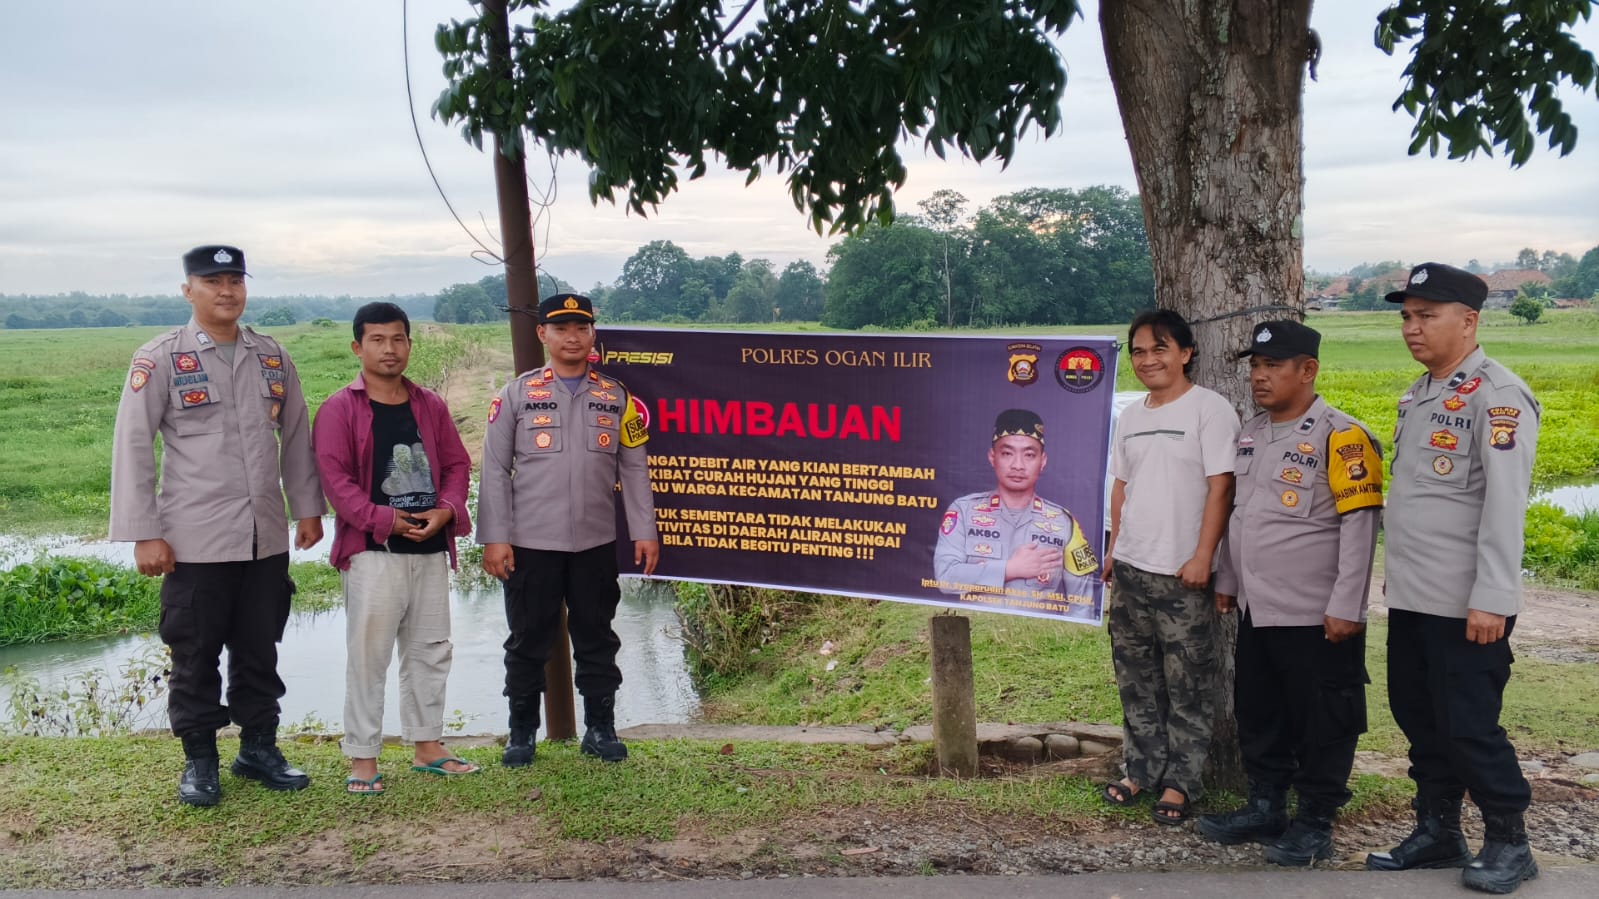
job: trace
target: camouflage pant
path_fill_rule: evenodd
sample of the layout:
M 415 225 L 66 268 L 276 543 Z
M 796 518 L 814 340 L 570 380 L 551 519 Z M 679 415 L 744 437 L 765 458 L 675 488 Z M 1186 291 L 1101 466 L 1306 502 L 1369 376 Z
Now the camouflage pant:
M 1113 563 L 1113 593 L 1107 605 L 1114 666 L 1124 715 L 1124 756 L 1127 778 L 1142 788 L 1171 787 L 1196 797 L 1212 734 L 1215 683 L 1219 673 L 1216 652 L 1216 614 L 1211 590 L 1186 588 L 1175 576 L 1155 574 L 1118 562 Z

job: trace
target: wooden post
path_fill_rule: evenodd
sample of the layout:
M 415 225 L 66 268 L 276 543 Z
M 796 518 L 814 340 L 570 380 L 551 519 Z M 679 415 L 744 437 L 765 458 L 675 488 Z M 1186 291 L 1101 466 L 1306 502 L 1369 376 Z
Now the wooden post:
M 508 153 L 501 135 L 495 134 L 493 152 L 501 239 L 506 273 L 507 305 L 511 308 L 510 319 L 515 375 L 544 365 L 545 358 L 536 331 L 539 297 L 524 153 L 518 150 Z M 556 632 L 551 639 L 551 656 L 547 663 L 544 708 L 545 739 L 566 740 L 576 736 L 570 647 L 564 609 Z M 504 78 L 510 78 L 508 9 L 506 0 L 490 0 L 484 4 L 485 16 L 492 30 L 489 45 L 490 65 Z
M 941 774 L 963 777 L 975 776 L 978 769 L 978 752 L 973 671 L 969 619 L 963 616 L 943 614 L 932 616 L 930 627 L 933 704 L 933 735 Z

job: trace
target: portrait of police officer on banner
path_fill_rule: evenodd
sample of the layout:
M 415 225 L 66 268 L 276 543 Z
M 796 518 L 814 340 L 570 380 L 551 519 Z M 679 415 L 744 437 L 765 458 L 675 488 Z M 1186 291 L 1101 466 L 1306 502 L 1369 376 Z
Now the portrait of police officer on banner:
M 944 514 L 934 555 L 934 573 L 940 592 L 987 604 L 1004 605 L 1008 602 L 1052 601 L 1092 606 L 1099 561 L 1077 519 L 1063 506 L 1038 496 L 1035 488 L 1047 464 L 1044 425 L 1039 415 L 1031 410 L 1011 409 L 998 413 L 987 458 L 996 478 L 995 488 L 957 498 Z

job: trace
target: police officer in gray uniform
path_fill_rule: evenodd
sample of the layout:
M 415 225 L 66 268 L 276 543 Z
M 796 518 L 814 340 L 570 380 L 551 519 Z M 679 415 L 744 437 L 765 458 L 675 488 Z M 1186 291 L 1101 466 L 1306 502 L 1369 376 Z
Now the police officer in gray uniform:
M 288 528 L 284 504 L 297 521 L 295 545 L 304 550 L 321 540 L 324 498 L 319 486 L 306 405 L 294 366 L 278 342 L 238 324 L 246 303 L 244 254 L 236 247 L 208 244 L 185 253 L 183 294 L 194 309 L 191 321 L 143 345 L 134 355 L 118 408 L 112 456 L 110 540 L 135 542 L 135 563 L 141 574 L 162 577 L 159 633 L 172 655 L 167 708 L 173 733 L 182 739 L 186 762 L 177 792 L 184 805 L 211 806 L 220 800 L 216 731 L 231 721 L 241 727 L 241 746 L 231 772 L 278 790 L 302 789 L 309 777 L 287 763 L 275 743 L 284 684 L 277 672 L 277 642 L 282 639 L 294 586 L 288 575 Z M 220 654 L 228 649 L 227 705 L 223 705 Z M 163 446 L 158 493 L 153 441 L 159 433 Z
M 1215 585 L 1218 612 L 1242 611 L 1236 647 L 1235 710 L 1244 765 L 1250 781 L 1249 799 L 1239 810 L 1201 817 L 1197 828 L 1206 838 L 1229 845 L 1251 840 L 1266 844 L 1267 862 L 1300 866 L 1331 857 L 1333 816 L 1352 796 L 1347 787 L 1359 735 L 1366 730 L 1364 639 L 1367 600 L 1382 503 L 1382 462 L 1379 445 L 1363 424 L 1328 404 L 1316 394 L 1320 334 L 1294 321 L 1269 321 L 1255 327 L 1248 351 L 1253 399 L 1264 410 L 1245 424 L 1238 439 L 1235 502 L 1221 550 Z M 1286 792 L 1291 786 L 1299 797 L 1292 825 L 1286 814 Z
M 607 761 L 622 761 L 628 754 L 615 732 L 613 707 L 622 676 L 615 660 L 621 643 L 611 627 L 620 597 L 616 559 L 616 488 L 619 483 L 635 562 L 646 576 L 655 571 L 659 550 L 645 444 L 648 437 L 642 405 L 617 379 L 592 369 L 587 361 L 595 343 L 594 314 L 588 297 L 559 293 L 541 302 L 538 335 L 547 350 L 549 366 L 517 375 L 491 402 L 483 450 L 476 540 L 484 545 L 483 569 L 503 581 L 509 636 L 504 644 L 510 733 L 501 764 L 517 768 L 532 762 L 547 660 L 564 603 L 576 665 L 575 682 L 584 699 L 586 731 L 580 751 Z
M 1410 775 L 1416 784 L 1417 828 L 1392 851 L 1368 855 L 1367 868 L 1381 870 L 1464 866 L 1463 885 L 1489 893 L 1509 893 L 1537 874 L 1522 818 L 1531 796 L 1512 745 L 1498 720 L 1513 658 L 1508 640 L 1521 607 L 1523 531 L 1541 411 L 1527 384 L 1480 349 L 1475 329 L 1488 286 L 1475 275 L 1441 263 L 1415 266 L 1406 285 L 1385 298 L 1402 305 L 1403 337 L 1413 357 L 1428 369 L 1399 399 L 1385 534 L 1386 601 L 1390 611 L 1388 646 L 1389 699 L 1393 715 L 1410 742 Z M 1484 848 L 1473 859 L 1460 829 L 1461 804 L 1468 789 L 1486 824 Z
M 1037 481 L 1047 463 L 1041 417 L 1029 410 L 1011 409 L 997 415 L 988 459 L 998 480 L 995 490 L 962 496 L 953 502 L 943 517 L 934 556 L 934 572 L 940 591 L 972 598 L 993 595 L 1023 601 L 1043 600 L 1093 605 L 1093 580 L 1100 567 L 1096 556 L 1076 518 L 1063 507 L 1035 495 Z

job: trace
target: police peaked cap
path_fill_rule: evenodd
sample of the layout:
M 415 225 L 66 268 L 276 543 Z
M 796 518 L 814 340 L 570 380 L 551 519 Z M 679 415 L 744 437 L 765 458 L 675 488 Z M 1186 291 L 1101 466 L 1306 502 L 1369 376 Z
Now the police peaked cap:
M 184 277 L 208 275 L 229 272 L 247 274 L 243 252 L 236 247 L 225 245 L 205 245 L 193 248 L 183 255 Z
M 1009 409 L 1001 412 L 996 418 L 992 442 L 996 442 L 1004 436 L 1023 436 L 1033 438 L 1043 444 L 1045 439 L 1041 418 L 1033 411 L 1021 409 Z
M 1412 269 L 1406 285 L 1401 289 L 1388 293 L 1385 298 L 1390 303 L 1401 303 L 1409 297 L 1438 302 L 1458 302 L 1474 310 L 1481 310 L 1489 288 L 1483 279 L 1467 271 L 1441 263 L 1430 262 L 1421 264 Z
M 1238 354 L 1238 359 L 1256 355 L 1277 359 L 1290 359 L 1301 355 L 1318 358 L 1320 338 L 1319 332 L 1300 323 L 1289 320 L 1266 321 L 1256 326 L 1252 334 L 1250 347 Z
M 593 322 L 595 318 L 591 301 L 585 296 L 569 293 L 559 293 L 546 298 L 539 304 L 540 322 L 547 323 L 558 321 L 573 320 L 587 322 Z

